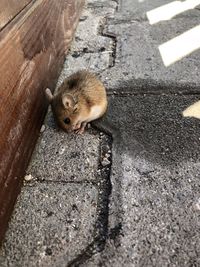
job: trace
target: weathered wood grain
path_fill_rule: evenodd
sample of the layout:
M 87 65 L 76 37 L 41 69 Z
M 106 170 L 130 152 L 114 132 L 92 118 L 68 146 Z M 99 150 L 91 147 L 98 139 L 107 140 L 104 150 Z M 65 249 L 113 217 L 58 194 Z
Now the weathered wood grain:
M 22 0 L 18 1 L 14 0 L 0 0 L 0 30 L 22 10 L 23 10 L 24 7 L 32 1 L 33 0 Z
M 20 190 L 24 173 L 34 147 L 45 112 L 47 105 L 44 95 L 44 90 L 47 86 L 53 88 L 64 59 L 64 56 L 72 39 L 72 36 L 77 24 L 80 13 L 85 0 L 37 0 L 31 5 L 26 7 L 20 15 L 13 20 L 0 32 L 0 134 L 0 241 L 5 231 L 7 223 L 17 196 Z

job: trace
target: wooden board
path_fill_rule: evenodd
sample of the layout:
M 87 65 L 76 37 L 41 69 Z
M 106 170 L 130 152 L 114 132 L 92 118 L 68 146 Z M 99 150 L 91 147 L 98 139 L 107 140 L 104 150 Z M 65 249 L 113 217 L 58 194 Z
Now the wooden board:
M 22 0 L 18 1 L 14 0 L 0 0 L 0 30 L 7 24 L 21 11 L 33 0 Z
M 4 233 L 17 196 L 20 190 L 24 174 L 38 136 L 40 127 L 43 120 L 47 105 L 44 94 L 44 91 L 47 86 L 53 88 L 64 59 L 64 56 L 72 39 L 72 36 L 77 24 L 81 10 L 84 4 L 84 0 L 37 0 L 32 5 L 28 5 L 20 14 L 21 15 L 10 22 L 0 33 L 0 135 L 0 235 L 0 241 Z

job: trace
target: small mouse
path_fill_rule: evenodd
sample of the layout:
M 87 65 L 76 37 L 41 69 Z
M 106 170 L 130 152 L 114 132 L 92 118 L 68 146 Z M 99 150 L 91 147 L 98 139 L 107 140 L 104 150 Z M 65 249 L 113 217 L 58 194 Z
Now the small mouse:
M 45 93 L 48 100 L 51 105 L 52 109 L 55 119 L 60 127 L 67 132 L 75 131 L 77 133 L 82 134 L 84 131 L 87 123 L 95 120 L 103 116 L 107 109 L 108 104 L 106 92 L 105 88 L 101 81 L 92 73 L 86 70 L 81 70 L 66 78 L 58 89 L 56 90 L 54 96 L 51 92 L 49 88 L 46 89 Z

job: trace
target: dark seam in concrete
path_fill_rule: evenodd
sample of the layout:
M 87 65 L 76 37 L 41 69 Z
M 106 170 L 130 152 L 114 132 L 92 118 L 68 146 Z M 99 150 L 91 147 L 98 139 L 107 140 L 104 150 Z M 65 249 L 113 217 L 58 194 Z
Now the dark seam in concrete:
M 120 19 L 115 19 L 111 20 L 110 26 L 111 25 L 118 25 L 123 24 L 124 27 L 126 25 L 124 24 L 130 25 L 135 23 L 138 22 L 140 23 L 147 22 L 149 23 L 148 19 L 142 18 L 133 18 L 135 19 L 131 18 L 124 19 L 118 18 Z
M 148 175 L 155 172 L 155 170 L 145 171 L 140 171 L 139 167 L 138 169 L 137 167 L 136 170 L 142 177 L 143 175 L 147 177 L 150 176 Z
M 121 234 L 122 228 L 122 223 L 121 222 L 119 223 L 114 227 L 110 229 L 109 235 L 109 239 L 114 240 Z
M 80 181 L 69 181 L 59 180 L 61 181 L 57 180 L 47 180 L 37 179 L 34 181 L 26 182 L 25 180 L 24 186 L 30 186 L 28 187 L 36 186 L 40 183 L 41 184 L 45 183 L 50 184 L 88 184 L 88 185 L 90 184 L 96 186 L 97 186 L 97 182 L 93 181 L 84 180 Z
M 148 18 L 144 15 L 145 16 L 138 18 L 140 17 L 136 18 L 128 17 L 128 14 L 126 19 L 120 18 L 117 19 L 115 18 L 112 19 L 110 25 L 119 25 L 123 24 L 124 27 L 126 25 L 124 24 L 130 25 L 136 23 L 147 23 L 151 26 L 149 23 L 149 22 Z M 179 15 L 181 14 L 175 16 L 170 19 L 170 21 L 180 19 L 188 19 L 188 16 L 184 15 L 184 12 L 183 14 Z M 200 11 L 200 8 L 194 8 L 192 9 L 190 10 L 196 10 Z M 160 22 L 164 22 L 163 23 L 167 21 L 168 20 L 163 20 Z
M 112 151 L 112 137 L 106 135 L 101 141 L 100 150 L 100 156 L 99 169 L 101 170 L 101 174 L 99 176 L 98 183 L 99 195 L 98 193 L 97 213 L 97 217 L 95 225 L 94 236 L 94 240 L 74 259 L 68 263 L 67 267 L 74 267 L 79 266 L 84 263 L 89 259 L 95 254 L 103 250 L 105 246 L 107 238 L 109 237 L 108 229 L 109 207 L 109 198 L 112 191 L 112 186 L 111 182 L 110 177 L 112 162 L 112 152 L 111 152 L 109 160 L 111 164 L 103 167 L 102 162 L 105 155 L 108 152 L 107 149 Z M 110 38 L 113 42 L 112 61 L 107 68 L 111 68 L 115 65 L 116 49 L 116 37 L 108 34 L 105 34 L 104 31 L 107 20 L 104 18 L 99 26 L 99 35 L 104 36 Z M 114 0 L 118 5 L 118 0 Z M 120 231 L 121 227 L 120 225 L 118 231 Z
M 77 58 L 86 54 L 100 54 L 98 53 L 102 51 L 93 51 L 88 49 L 87 51 L 80 50 L 76 50 L 75 53 L 74 51 L 72 55 L 71 53 L 71 56 Z
M 104 36 L 102 37 L 106 37 L 112 40 L 112 48 L 111 57 L 112 59 L 107 69 L 114 67 L 115 63 L 116 55 L 116 49 L 117 39 L 115 35 L 111 33 L 107 33 L 106 27 L 107 23 L 107 18 L 104 18 L 101 22 L 100 26 L 99 24 L 99 30 L 98 28 L 99 35 Z
M 200 93 L 200 89 L 199 84 L 191 83 L 187 83 L 181 82 L 177 84 L 173 80 L 169 85 L 168 81 L 164 81 L 162 80 L 156 81 L 152 79 L 147 79 L 145 80 L 141 78 L 137 79 L 131 78 L 132 77 L 126 78 L 124 77 L 117 81 L 115 87 L 109 87 L 108 91 L 106 92 L 109 94 L 124 94 L 130 95 L 128 94 L 139 95 L 137 94 L 144 95 L 149 94 L 156 95 L 160 94 L 169 95 L 199 95 Z M 149 89 L 147 91 L 147 88 L 151 88 Z
M 111 0 L 117 4 L 116 8 L 116 12 L 119 12 L 121 8 L 122 4 L 122 0 Z
M 143 92 L 144 93 L 124 92 L 109 92 L 108 90 L 107 95 L 110 96 L 122 97 L 135 96 L 144 96 L 142 97 L 149 96 L 195 96 L 200 95 L 200 92 L 195 91 L 187 92 L 180 92 L 172 93 L 168 92 L 170 93 L 156 92 L 145 93 Z
M 116 55 L 117 39 L 115 35 L 113 34 L 105 33 L 103 29 L 102 34 L 102 36 L 107 37 L 111 39 L 112 39 L 113 44 L 111 56 L 112 58 L 112 62 L 110 62 L 108 68 L 111 68 L 115 66 Z
M 112 50 L 111 56 L 112 60 L 112 62 L 110 62 L 108 67 L 107 69 L 114 67 L 115 63 L 116 55 L 116 48 L 117 40 L 115 35 L 114 34 L 110 34 L 106 32 L 105 28 L 106 28 L 108 18 L 106 17 L 104 17 L 99 26 L 98 30 L 98 34 L 101 36 L 106 37 L 112 40 L 113 45 Z M 117 11 L 119 3 L 118 4 L 118 0 L 111 0 L 117 3 L 117 5 L 115 11 Z
M 100 157 L 99 168 L 97 168 L 101 170 L 101 173 L 98 178 L 98 184 L 99 190 L 97 208 L 97 219 L 95 224 L 94 235 L 94 239 L 75 259 L 68 263 L 67 267 L 74 267 L 79 266 L 84 263 L 89 259 L 95 254 L 103 250 L 105 246 L 108 235 L 108 229 L 109 207 L 109 199 L 112 189 L 112 187 L 110 179 L 110 175 L 112 163 L 112 154 L 110 154 L 110 165 L 103 167 L 102 165 L 102 161 L 105 155 L 108 151 L 106 150 L 112 150 L 112 141 L 111 137 L 105 136 L 101 142 L 100 151 Z

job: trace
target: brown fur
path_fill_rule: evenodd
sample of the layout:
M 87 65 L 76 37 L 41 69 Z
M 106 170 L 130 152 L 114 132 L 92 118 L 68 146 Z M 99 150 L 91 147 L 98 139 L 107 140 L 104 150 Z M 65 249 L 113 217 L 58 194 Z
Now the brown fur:
M 56 91 L 54 96 L 52 96 L 52 102 L 51 100 L 52 108 L 53 112 L 57 122 L 60 127 L 67 131 L 82 129 L 82 133 L 83 132 L 85 125 L 89 120 L 89 115 L 91 114 L 91 110 L 94 106 L 98 106 L 101 110 L 99 114 L 98 118 L 102 116 L 106 112 L 107 106 L 107 100 L 106 91 L 103 85 L 100 80 L 98 80 L 96 76 L 88 71 L 83 70 L 75 73 L 68 77 L 61 85 Z M 63 97 L 67 95 L 72 97 L 74 105 L 73 107 L 69 106 L 64 106 L 63 101 Z M 71 119 L 69 124 L 64 123 L 65 118 Z

